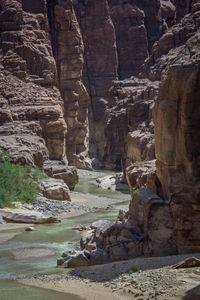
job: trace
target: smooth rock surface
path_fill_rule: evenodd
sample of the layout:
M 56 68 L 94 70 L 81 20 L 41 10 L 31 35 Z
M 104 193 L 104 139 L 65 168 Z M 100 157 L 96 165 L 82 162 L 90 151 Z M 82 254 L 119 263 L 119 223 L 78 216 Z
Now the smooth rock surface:
M 69 189 L 67 185 L 65 184 L 63 180 L 53 179 L 45 179 L 41 181 L 40 185 L 40 189 L 44 197 L 51 199 L 65 201 L 71 201 Z
M 58 221 L 59 220 L 55 217 L 51 215 L 46 215 L 36 211 L 24 210 L 17 209 L 3 208 L 5 209 L 0 209 L 0 214 L 2 218 L 8 222 L 17 223 L 23 223 L 38 224 L 53 223 Z

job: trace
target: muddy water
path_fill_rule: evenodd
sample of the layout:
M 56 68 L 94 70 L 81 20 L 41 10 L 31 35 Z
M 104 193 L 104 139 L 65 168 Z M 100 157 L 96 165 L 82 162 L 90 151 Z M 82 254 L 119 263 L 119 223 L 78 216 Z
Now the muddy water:
M 102 173 L 86 173 L 83 171 L 80 175 L 79 183 L 76 188 L 76 194 L 83 194 L 87 197 L 99 197 L 99 201 L 101 201 L 101 197 L 120 199 L 125 202 L 116 204 L 107 209 L 103 209 L 95 212 L 72 218 L 62 220 L 62 223 L 53 224 L 39 225 L 36 227 L 38 231 L 29 232 L 25 232 L 23 228 L 16 230 L 21 233 L 10 240 L 1 244 L 0 245 L 0 299 L 5 300 L 17 299 L 16 294 L 20 295 L 20 300 L 27 299 L 35 299 L 74 300 L 79 298 L 68 295 L 34 288 L 25 287 L 12 279 L 42 274 L 56 273 L 64 270 L 56 268 L 56 259 L 60 256 L 63 251 L 75 249 L 78 247 L 78 242 L 80 238 L 80 232 L 71 229 L 79 224 L 89 224 L 96 220 L 104 218 L 105 219 L 115 220 L 120 208 L 128 208 L 128 203 L 129 195 L 116 192 L 106 191 L 98 188 L 94 183 L 96 178 L 102 176 Z

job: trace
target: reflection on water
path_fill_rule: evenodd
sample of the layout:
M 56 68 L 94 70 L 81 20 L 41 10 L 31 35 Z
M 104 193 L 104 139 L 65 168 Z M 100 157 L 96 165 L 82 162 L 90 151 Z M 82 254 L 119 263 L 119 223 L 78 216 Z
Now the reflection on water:
M 61 255 L 63 251 L 70 250 L 77 248 L 77 245 L 80 238 L 80 232 L 71 229 L 79 224 L 89 224 L 99 219 L 103 219 L 116 220 L 119 209 L 128 208 L 128 201 L 120 204 L 114 204 L 111 208 L 106 210 L 104 209 L 94 213 L 89 213 L 81 216 L 65 219 L 60 223 L 41 225 L 36 226 L 37 231 L 29 232 L 25 232 L 23 228 L 15 230 L 22 233 L 10 240 L 0 245 L 0 269 L 1 267 L 0 277 L 0 299 L 7 300 L 15 298 L 15 300 L 30 299 L 36 299 L 40 300 L 45 299 L 52 300 L 69 299 L 71 300 L 78 299 L 71 296 L 63 298 L 63 294 L 40 290 L 41 289 L 30 288 L 10 280 L 18 277 L 32 276 L 36 274 L 45 274 L 63 272 L 63 269 L 57 268 L 56 263 L 57 258 Z M 85 193 L 85 196 L 93 194 L 96 197 L 119 198 L 117 199 L 128 200 L 131 196 L 116 192 L 99 189 L 95 184 L 95 175 L 85 177 L 87 178 L 80 178 L 79 183 L 76 188 L 76 192 L 80 192 Z M 26 256 L 28 252 L 23 256 L 23 249 L 26 249 L 31 247 L 31 257 Z M 21 256 L 17 258 L 14 254 L 16 249 L 20 249 Z M 46 249 L 52 249 L 52 255 L 44 255 Z M 43 252 L 43 256 L 38 256 L 39 249 Z M 21 298 L 16 298 L 16 294 L 19 294 Z M 50 298 L 49 294 L 53 294 L 52 298 Z

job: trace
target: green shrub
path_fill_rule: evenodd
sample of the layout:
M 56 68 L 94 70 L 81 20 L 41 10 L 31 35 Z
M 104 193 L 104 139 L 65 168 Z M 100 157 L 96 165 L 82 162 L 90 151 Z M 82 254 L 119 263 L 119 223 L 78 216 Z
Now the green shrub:
M 37 168 L 32 167 L 27 165 L 23 166 L 19 164 L 15 164 L 11 163 L 11 159 L 8 153 L 4 151 L 0 151 L 0 207 L 8 206 L 13 207 L 12 202 L 17 202 L 28 203 L 33 202 L 36 198 L 38 192 L 38 188 L 39 182 L 45 175 L 42 171 Z
M 133 163 L 134 168 L 135 167 L 139 167 L 142 166 L 147 162 L 144 160 L 142 161 L 137 161 Z
M 138 271 L 139 270 L 135 267 L 131 267 L 129 270 L 129 274 L 132 274 Z

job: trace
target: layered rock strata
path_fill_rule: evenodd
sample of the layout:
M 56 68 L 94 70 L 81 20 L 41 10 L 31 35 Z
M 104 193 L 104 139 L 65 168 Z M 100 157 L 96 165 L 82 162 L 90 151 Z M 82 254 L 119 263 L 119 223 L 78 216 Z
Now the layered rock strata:
M 88 157 L 88 121 L 87 117 L 88 105 L 88 95 L 81 81 L 83 61 L 82 55 L 83 51 L 83 45 L 79 28 L 74 12 L 70 5 L 70 1 L 65 4 L 54 6 L 53 16 L 51 13 L 48 1 L 6 1 L 0 3 L 1 14 L 0 18 L 1 26 L 1 78 L 2 82 L 1 89 L 2 94 L 1 131 L 2 147 L 10 152 L 16 162 L 30 163 L 42 167 L 46 159 L 62 161 L 65 166 L 68 158 L 69 163 L 86 168 L 90 167 L 90 161 Z M 53 26 L 55 19 L 58 26 L 55 30 L 58 36 L 52 41 L 48 32 L 53 32 Z M 57 41 L 58 57 L 51 49 L 55 50 Z M 78 40 L 78 49 L 75 54 L 74 49 Z M 64 49 L 62 45 L 66 45 L 68 52 Z M 71 48 L 67 47 L 71 42 Z M 62 96 L 56 87 L 60 89 Z
M 132 199 L 130 203 L 129 212 L 122 221 L 111 224 L 105 222 L 101 224 L 81 240 L 81 252 L 72 256 L 67 256 L 63 266 L 67 267 L 76 262 L 86 265 L 103 263 L 121 259 L 126 259 L 140 255 L 155 256 L 169 255 L 180 253 L 194 253 L 200 251 L 199 194 L 200 179 L 199 168 L 199 112 L 200 84 L 199 9 L 197 5 L 192 7 L 193 12 L 184 17 L 180 24 L 173 27 L 155 44 L 155 48 L 162 43 L 163 38 L 167 41 L 172 32 L 175 33 L 176 28 L 180 39 L 180 32 L 184 33 L 182 42 L 175 44 L 170 44 L 158 54 L 156 62 L 161 62 L 162 67 L 157 79 L 161 79 L 159 86 L 159 91 L 154 100 L 153 114 L 155 138 L 155 149 L 156 161 L 135 163 L 127 167 L 127 178 L 132 194 Z M 114 84 L 118 87 L 110 91 L 115 96 L 110 103 L 110 108 L 108 121 L 112 134 L 119 133 L 122 126 L 123 130 L 121 140 L 124 141 L 128 130 L 126 109 L 132 101 L 133 90 L 129 93 L 130 87 L 122 81 L 120 90 L 120 82 Z M 117 139 L 116 148 L 120 148 L 120 139 L 115 135 L 112 141 L 112 146 Z M 152 62 L 152 68 L 159 66 Z M 113 121 L 116 116 L 116 121 L 112 128 Z M 133 115 L 130 120 L 135 123 Z M 110 145 L 108 153 L 113 150 Z M 122 157 L 123 149 L 118 157 Z M 114 112 L 112 117 L 112 110 L 115 106 Z M 130 99 L 126 95 L 131 95 Z M 136 122 L 137 126 L 142 126 Z M 135 158 L 131 158 L 133 163 Z M 139 103 L 142 103 L 141 97 Z M 118 128 L 115 132 L 114 128 Z
M 48 14 L 50 26 L 51 37 L 53 50 L 56 61 L 58 72 L 58 84 L 64 103 L 64 116 L 68 128 L 66 136 L 66 153 L 70 164 L 82 168 L 91 168 L 90 161 L 88 157 L 88 145 L 89 141 L 88 122 L 88 106 L 89 98 L 85 87 L 82 82 L 82 75 L 84 59 L 83 57 L 84 47 L 82 38 L 71 0 L 66 1 L 47 1 Z
M 154 147 L 154 140 L 152 116 L 152 110 L 155 98 L 157 97 L 158 89 L 158 82 L 152 82 L 147 79 L 142 80 L 132 77 L 131 79 L 122 81 L 113 82 L 113 86 L 111 88 L 109 93 L 110 97 L 110 107 L 108 107 L 106 114 L 107 115 L 105 127 L 106 143 L 104 160 L 106 161 L 106 166 L 110 168 L 124 168 L 136 161 L 150 160 L 155 158 Z
M 172 27 L 153 45 L 152 50 L 150 57 L 146 60 L 144 64 L 142 73 L 142 77 L 147 77 L 152 80 L 161 80 L 161 74 L 169 65 L 173 64 L 177 61 L 179 63 L 184 63 L 185 57 L 186 55 L 190 55 L 191 51 L 191 47 L 185 47 L 185 43 L 187 46 L 187 41 L 196 33 L 200 26 L 200 7 L 195 3 L 192 8 L 192 12 L 188 14 L 177 24 Z
M 0 68 L 1 68 L 0 81 L 0 145 L 3 149 L 9 151 L 13 161 L 17 163 L 28 164 L 42 168 L 46 165 L 51 164 L 52 161 L 63 166 L 67 174 L 66 141 L 66 137 L 67 127 L 64 114 L 64 104 L 59 91 L 56 87 L 57 81 L 57 70 L 52 51 L 51 42 L 49 36 L 49 30 L 46 7 L 45 1 L 38 1 L 31 3 L 25 0 L 21 2 L 17 1 L 1 1 L 0 6 L 1 40 L 0 49 L 1 47 Z M 66 183 L 70 183 L 64 172 L 60 172 L 60 178 L 64 179 Z M 73 176 L 77 178 L 77 174 L 74 169 Z M 76 182 L 77 179 L 72 180 Z
M 193 52 L 194 56 L 185 56 L 185 64 L 177 64 L 170 67 L 166 75 L 162 80 L 160 87 L 158 99 L 156 103 L 154 114 L 157 164 L 157 175 L 162 185 L 164 199 L 167 199 L 170 203 L 170 207 L 174 224 L 174 232 L 176 236 L 177 250 L 180 253 L 197 252 L 200 250 L 200 229 L 199 214 L 200 210 L 199 201 L 200 184 L 199 163 L 199 159 L 200 155 L 199 150 L 199 121 L 200 113 L 199 109 L 200 89 L 200 74 L 199 33 L 189 41 L 196 41 L 193 45 Z M 198 53 L 195 54 L 195 47 Z
M 105 141 L 104 130 L 105 112 L 108 99 L 108 91 L 112 83 L 112 81 L 117 79 L 118 60 L 117 55 L 115 31 L 110 15 L 107 0 L 97 1 L 90 0 L 86 1 L 76 0 L 78 1 L 73 1 L 83 39 L 85 49 L 84 56 L 84 66 L 83 79 L 88 91 L 90 98 L 89 112 L 90 128 L 90 153 L 92 157 L 96 157 L 101 160 L 103 159 Z

